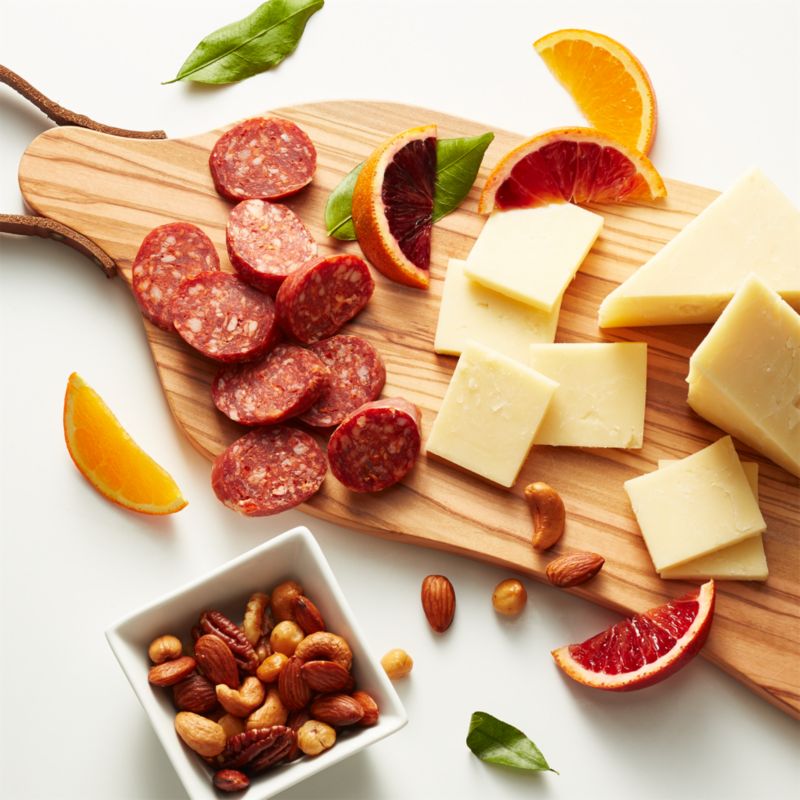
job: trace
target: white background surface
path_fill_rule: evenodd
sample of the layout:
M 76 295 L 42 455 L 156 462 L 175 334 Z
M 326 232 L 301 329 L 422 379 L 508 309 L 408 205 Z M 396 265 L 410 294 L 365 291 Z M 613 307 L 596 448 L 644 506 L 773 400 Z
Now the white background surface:
M 530 606 L 516 623 L 495 618 L 489 595 L 506 571 L 442 553 L 391 543 L 313 520 L 297 511 L 258 521 L 238 517 L 217 503 L 208 485 L 209 465 L 181 438 L 163 398 L 134 302 L 122 280 L 108 281 L 80 255 L 49 241 L 3 236 L 0 274 L 2 582 L 0 793 L 9 798 L 183 798 L 184 794 L 102 635 L 107 626 L 140 605 L 296 524 L 308 524 L 317 536 L 378 657 L 394 645 L 406 648 L 417 662 L 411 678 L 397 685 L 412 720 L 400 734 L 288 791 L 284 798 L 787 798 L 799 785 L 797 724 L 701 658 L 661 686 L 626 696 L 593 692 L 562 678 L 547 653 L 554 646 L 586 637 L 615 620 L 615 615 L 526 579 Z M 6 0 L 0 13 L 1 59 L 58 102 L 110 125 L 189 135 L 284 104 L 335 98 L 373 98 L 420 104 L 524 133 L 582 120 L 530 46 L 534 38 L 564 26 L 602 30 L 627 44 L 647 66 L 659 97 L 659 131 L 652 157 L 663 175 L 724 189 L 749 165 L 759 165 L 796 201 L 800 201 L 798 7 L 794 2 L 525 2 L 332 0 L 312 19 L 298 51 L 276 70 L 226 88 L 163 85 L 203 35 L 253 10 L 256 1 L 194 0 L 190 3 Z M 104 502 L 75 471 L 62 441 L 61 410 L 66 378 L 74 369 L 98 390 L 138 442 L 174 475 L 191 504 L 172 519 L 146 519 Z M 470 712 L 487 710 L 528 732 L 560 774 L 531 775 L 482 764 L 464 746 Z M 22 212 L 15 171 L 23 149 L 50 122 L 1 86 L 0 211 Z M 431 634 L 418 607 L 419 583 L 426 573 L 446 573 L 457 587 L 458 610 L 454 626 L 443 638 Z

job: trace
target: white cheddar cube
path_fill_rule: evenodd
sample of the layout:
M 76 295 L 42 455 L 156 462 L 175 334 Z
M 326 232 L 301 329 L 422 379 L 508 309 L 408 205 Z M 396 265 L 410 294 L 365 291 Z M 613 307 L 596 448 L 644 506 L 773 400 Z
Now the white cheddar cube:
M 793 474 L 800 475 L 800 316 L 756 275 L 750 274 L 690 359 L 688 403 L 698 414 L 768 457 Z
M 655 568 L 659 572 L 731 545 L 763 532 L 766 526 L 730 437 L 726 436 L 700 451 L 675 463 L 625 482 L 624 486 Z
M 558 384 L 517 361 L 470 340 L 466 346 L 458 362 L 427 441 L 427 451 L 502 486 L 512 486 L 532 444 L 536 431 Z
M 602 217 L 570 203 L 562 203 L 532 208 L 497 211 L 490 215 L 467 258 L 465 270 L 468 277 L 491 289 L 550 313 L 559 305 L 561 297 L 597 238 L 603 225 Z
M 534 440 L 536 444 L 563 446 L 637 448 L 642 447 L 647 377 L 647 344 L 620 343 L 533 344 L 530 348 L 530 366 L 559 384 Z
M 468 278 L 464 272 L 465 261 L 450 258 L 446 273 L 434 345 L 434 352 L 451 355 L 460 355 L 466 343 L 470 339 L 527 364 L 529 344 L 537 342 L 553 342 L 556 332 L 560 301 L 550 313 L 540 310 L 487 288 Z
M 711 578 L 719 580 L 740 580 L 765 581 L 768 577 L 768 567 L 763 542 L 763 535 L 755 535 L 735 544 L 715 552 L 664 570 L 660 573 L 661 579 L 704 580 Z M 754 462 L 740 462 L 755 499 L 758 503 L 758 464 Z M 659 468 L 677 462 L 670 460 L 659 460 L 658 464 Z
M 800 309 L 800 210 L 759 170 L 754 169 L 747 172 L 729 189 L 718 197 L 645 264 L 604 299 L 599 309 L 599 325 L 603 327 L 707 323 L 715 320 L 748 274 L 754 271 L 795 308 Z

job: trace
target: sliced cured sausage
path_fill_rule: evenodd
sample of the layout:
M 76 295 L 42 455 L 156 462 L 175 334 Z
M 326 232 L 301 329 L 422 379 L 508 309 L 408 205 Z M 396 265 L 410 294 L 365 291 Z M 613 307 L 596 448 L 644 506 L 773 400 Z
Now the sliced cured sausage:
M 326 459 L 320 447 L 308 433 L 289 427 L 278 426 L 271 428 L 253 430 L 231 444 L 214 462 L 211 478 L 213 490 L 220 501 L 233 510 L 249 516 L 267 516 L 295 507 L 311 497 L 320 488 L 327 471 Z
M 173 325 L 186 342 L 207 357 L 229 363 L 254 359 L 264 354 L 275 341 L 278 332 L 274 304 L 270 297 L 247 285 L 234 275 L 217 271 L 202 273 L 182 283 L 175 294 L 172 306 Z
M 318 399 L 310 409 L 300 416 L 301 420 L 314 427 L 330 427 L 338 424 L 349 414 L 364 404 L 378 397 L 385 383 L 386 373 L 382 359 L 376 349 L 367 341 L 360 337 L 349 335 L 337 335 L 314 344 L 309 347 L 330 370 L 329 382 Z
M 401 398 L 388 398 L 365 404 L 348 416 L 332 434 L 328 446 L 328 456 L 331 470 L 336 478 L 349 489 L 356 492 L 377 492 L 389 487 L 401 480 L 413 467 L 420 450 L 420 413 L 416 406 Z
M 356 316 L 367 305 L 376 285 L 363 258 L 349 254 L 336 254 L 309 262 L 288 276 L 276 295 L 276 306 L 279 324 L 287 334 L 301 342 L 311 344 L 333 335 L 349 320 Z
M 285 205 L 255 199 L 242 202 L 233 208 L 229 217 L 226 234 L 227 249 L 231 262 L 242 279 L 254 286 L 274 296 L 286 276 L 317 255 L 317 245 L 307 228 L 295 213 Z
M 235 201 L 253 198 L 275 200 L 295 193 L 310 183 L 316 168 L 316 151 L 309 137 L 294 122 L 278 117 L 259 117 L 243 121 L 224 134 L 216 143 L 209 157 L 210 170 L 217 191 L 226 198 Z
M 152 323 L 165 330 L 173 331 L 172 303 L 177 289 L 184 280 L 195 277 L 200 272 L 219 269 L 219 258 L 212 242 L 202 230 L 190 223 L 176 222 L 157 227 L 145 237 L 134 259 L 132 269 L 132 286 L 135 297 L 143 313 Z
M 281 344 L 257 362 L 224 367 L 217 373 L 212 384 L 212 397 L 216 407 L 234 421 L 247 425 L 265 425 L 277 423 L 302 413 L 314 404 L 326 385 L 329 377 L 329 370 L 313 352 L 298 346 Z

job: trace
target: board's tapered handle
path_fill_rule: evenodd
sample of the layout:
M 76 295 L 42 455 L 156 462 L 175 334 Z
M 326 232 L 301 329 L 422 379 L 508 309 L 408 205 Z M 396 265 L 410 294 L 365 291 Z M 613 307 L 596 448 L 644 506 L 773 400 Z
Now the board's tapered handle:
M 35 236 L 54 239 L 67 245 L 93 260 L 109 278 L 116 274 L 117 268 L 113 259 L 104 251 L 88 238 L 57 221 L 43 217 L 31 215 L 16 215 L 0 214 L 0 232 L 14 234 Z

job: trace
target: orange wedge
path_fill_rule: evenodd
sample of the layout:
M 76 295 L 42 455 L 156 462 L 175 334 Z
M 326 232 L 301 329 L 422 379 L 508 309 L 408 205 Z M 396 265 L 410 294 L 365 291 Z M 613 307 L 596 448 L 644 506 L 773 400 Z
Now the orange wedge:
M 128 509 L 147 514 L 162 515 L 174 513 L 188 505 L 171 476 L 138 446 L 120 424 L 100 396 L 74 372 L 69 378 L 65 395 L 63 425 L 67 448 L 77 468 L 97 491 L 113 502 Z
M 479 201 L 479 213 L 488 213 L 495 209 L 522 208 L 558 202 L 589 203 L 614 203 L 633 200 L 650 200 L 666 196 L 666 189 L 661 177 L 647 157 L 625 146 L 608 135 L 591 128 L 571 128 L 547 131 L 525 142 L 504 156 L 488 177 Z
M 407 130 L 392 137 L 379 146 L 366 161 L 354 187 L 352 203 L 352 218 L 358 242 L 365 256 L 378 270 L 391 279 L 403 284 L 422 289 L 428 288 L 431 245 L 432 219 L 436 173 L 436 125 L 429 125 Z
M 636 57 L 624 46 L 607 36 L 587 30 L 566 29 L 553 32 L 536 41 L 533 46 L 553 74 L 570 94 L 587 120 L 596 128 L 611 135 L 626 146 L 645 154 L 649 152 L 656 132 L 657 114 L 655 93 L 646 71 Z

